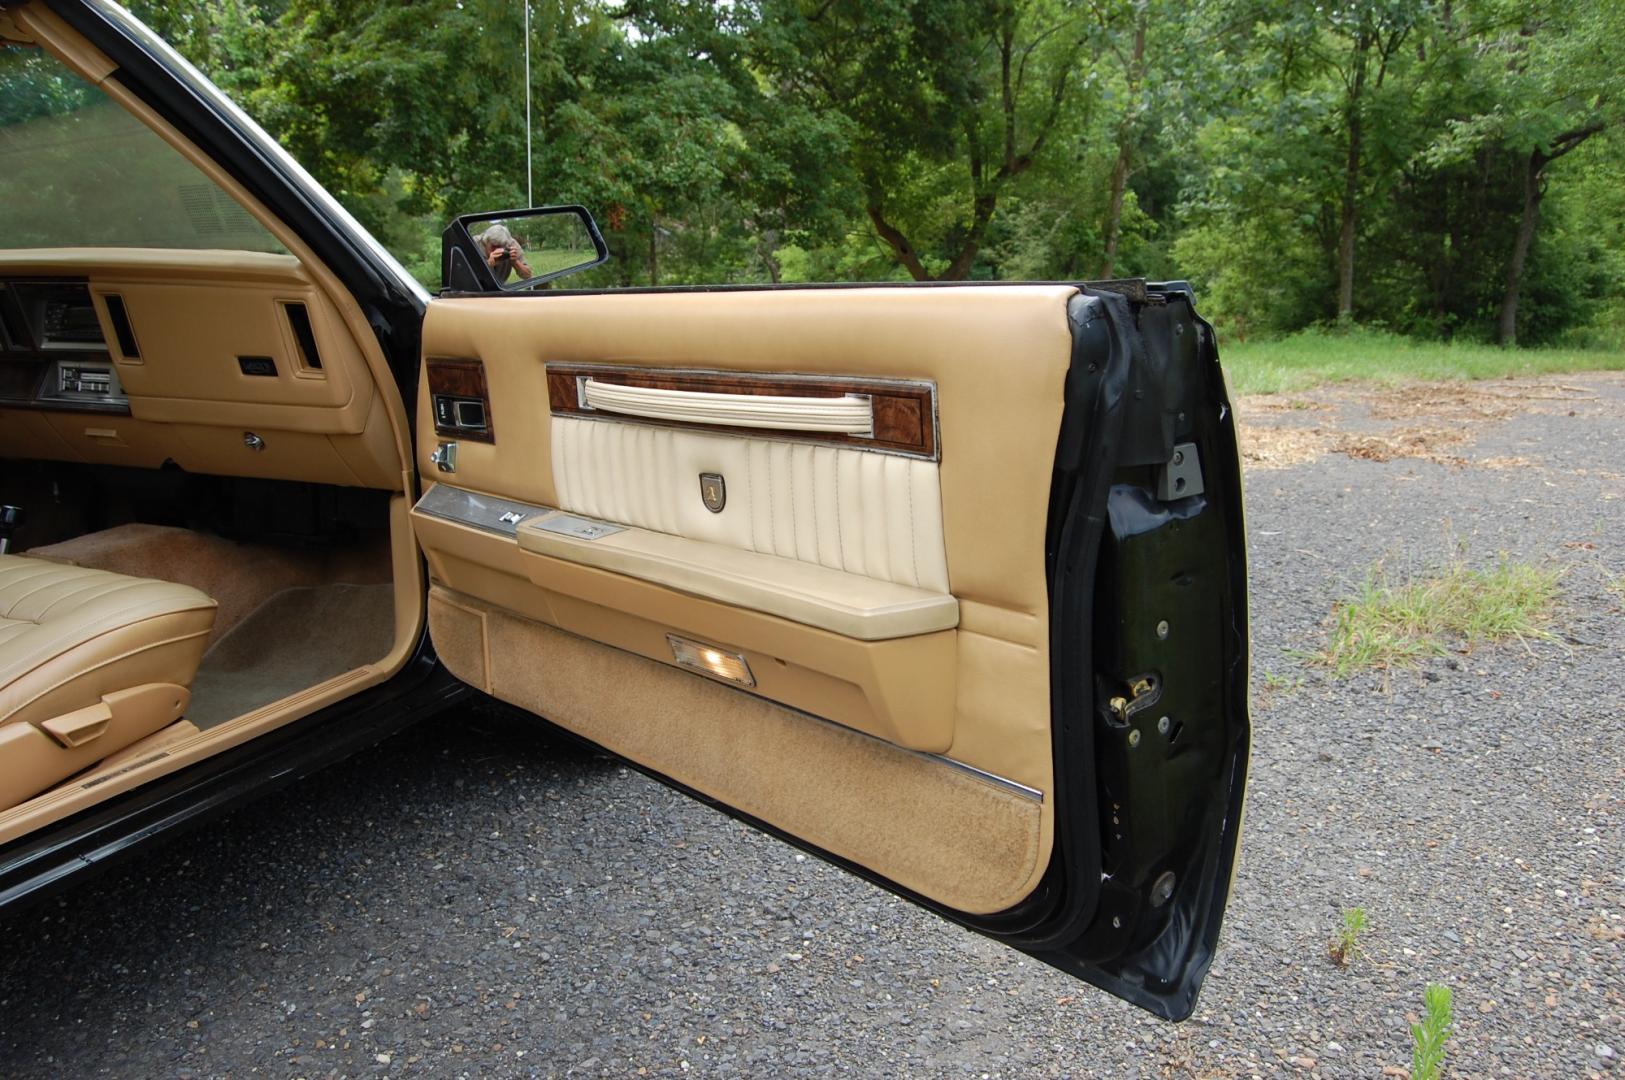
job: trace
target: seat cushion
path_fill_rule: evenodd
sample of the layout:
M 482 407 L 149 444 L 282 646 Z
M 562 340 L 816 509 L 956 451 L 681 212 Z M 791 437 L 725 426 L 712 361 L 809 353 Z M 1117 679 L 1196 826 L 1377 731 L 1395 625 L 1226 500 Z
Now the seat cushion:
M 191 685 L 214 619 L 215 601 L 196 589 L 179 584 L 54 563 L 22 556 L 0 555 L 0 726 L 21 722 L 37 723 L 97 703 L 103 695 L 150 683 Z

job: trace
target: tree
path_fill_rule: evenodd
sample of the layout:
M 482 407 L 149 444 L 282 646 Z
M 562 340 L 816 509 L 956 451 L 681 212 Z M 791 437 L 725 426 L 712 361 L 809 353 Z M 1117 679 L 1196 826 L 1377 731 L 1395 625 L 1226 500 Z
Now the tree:
M 838 113 L 851 132 L 850 164 L 863 192 L 863 213 L 896 260 L 916 280 L 969 278 L 1001 200 L 1039 162 L 1049 141 L 1091 79 L 1084 61 L 1091 32 L 1086 6 L 1077 0 L 937 0 L 821 0 L 762 0 L 757 10 L 752 57 L 770 80 L 820 113 Z
M 1361 204 L 1371 163 L 1368 145 L 1373 96 L 1381 93 L 1407 38 L 1429 14 L 1428 0 L 1354 0 L 1325 4 L 1310 0 L 1295 0 L 1286 7 L 1273 44 L 1281 51 L 1280 63 L 1283 81 L 1330 79 L 1341 131 L 1340 189 L 1338 199 L 1337 281 L 1336 308 L 1338 319 L 1352 319 L 1355 311 L 1355 266 Z
M 1473 9 L 1483 49 L 1497 77 L 1496 97 L 1487 109 L 1452 123 L 1430 151 L 1433 161 L 1454 161 L 1486 145 L 1500 145 L 1518 156 L 1521 164 L 1521 215 L 1506 264 L 1496 323 L 1496 338 L 1505 347 L 1517 344 L 1518 315 L 1529 255 L 1536 239 L 1551 166 L 1625 118 L 1625 13 L 1618 4 L 1489 0 Z
M 595 211 L 615 259 L 576 283 L 606 285 L 895 279 L 1189 277 L 1227 333 L 1272 334 L 1353 318 L 1407 333 L 1542 342 L 1580 327 L 1604 302 L 1625 311 L 1625 206 L 1615 192 L 1624 147 L 1625 4 L 1550 0 L 735 0 L 529 0 L 536 201 L 585 203 Z M 514 206 L 525 199 L 524 13 L 512 0 L 130 0 L 137 10 L 266 127 L 427 285 L 438 283 L 439 233 L 452 214 Z
M 1111 174 L 1108 204 L 1103 228 L 1104 250 L 1098 277 L 1109 280 L 1114 274 L 1120 239 L 1124 196 L 1146 104 L 1142 97 L 1147 73 L 1147 41 L 1151 18 L 1151 0 L 1132 0 L 1122 19 L 1109 21 L 1102 15 L 1102 28 L 1107 35 L 1108 47 L 1120 65 L 1123 79 L 1122 96 L 1124 102 L 1115 131 L 1116 154 Z M 1114 31 L 1126 30 L 1127 44 L 1112 39 L 1118 36 Z

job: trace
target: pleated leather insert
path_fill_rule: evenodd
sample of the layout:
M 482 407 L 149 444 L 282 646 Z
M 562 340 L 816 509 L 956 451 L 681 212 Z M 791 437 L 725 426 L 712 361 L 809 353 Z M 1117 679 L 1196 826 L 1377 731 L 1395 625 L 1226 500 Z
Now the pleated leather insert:
M 553 477 L 560 507 L 571 512 L 748 551 L 790 558 L 872 578 L 946 593 L 950 591 L 944 545 L 940 488 L 937 463 L 868 451 L 675 430 L 642 424 L 555 416 L 551 418 Z M 726 503 L 721 513 L 711 513 L 700 496 L 700 474 L 719 473 L 726 482 Z

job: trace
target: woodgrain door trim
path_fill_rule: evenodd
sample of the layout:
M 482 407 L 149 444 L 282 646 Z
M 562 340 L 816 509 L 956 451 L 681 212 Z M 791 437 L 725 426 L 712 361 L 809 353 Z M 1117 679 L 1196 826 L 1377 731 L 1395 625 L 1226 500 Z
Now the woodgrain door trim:
M 430 357 L 425 360 L 428 386 L 431 397 L 431 410 L 437 434 L 444 437 L 490 443 L 495 443 L 494 422 L 483 361 L 476 359 L 440 357 Z M 442 397 L 455 400 L 478 401 L 483 409 L 485 423 L 483 428 L 472 428 L 444 422 L 433 399 Z
M 936 461 L 940 459 L 940 428 L 935 384 L 930 381 L 795 374 L 761 374 L 693 369 L 656 368 L 568 363 L 547 363 L 546 370 L 550 410 L 555 415 L 714 432 L 733 436 L 829 444 Z M 605 383 L 661 389 L 748 395 L 822 397 L 869 396 L 874 406 L 874 436 L 865 437 L 840 433 L 734 427 L 628 416 L 596 410 L 582 403 L 581 386 L 588 378 Z

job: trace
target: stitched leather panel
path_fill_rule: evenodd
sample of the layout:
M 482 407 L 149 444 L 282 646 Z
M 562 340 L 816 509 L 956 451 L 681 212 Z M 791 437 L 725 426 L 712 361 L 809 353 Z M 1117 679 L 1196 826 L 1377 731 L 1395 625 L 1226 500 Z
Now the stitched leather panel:
M 213 619 L 215 602 L 203 593 L 183 585 L 9 555 L 0 555 L 0 688 L 8 696 L 24 678 L 54 657 L 62 656 L 111 631 L 149 623 L 152 628 L 153 644 L 161 644 L 174 629 L 163 617 L 196 612 L 196 622 L 206 632 Z M 167 672 L 164 680 L 189 685 L 192 672 Z M 0 694 L 0 723 L 10 718 L 3 704 L 9 697 Z
M 674 430 L 646 425 L 556 416 L 551 418 L 553 479 L 561 508 L 579 514 L 755 552 L 781 556 L 882 580 L 946 593 L 950 591 L 944 546 L 940 490 L 937 463 L 859 450 Z M 720 513 L 709 512 L 701 497 L 699 475 L 719 473 L 726 482 L 726 504 Z

